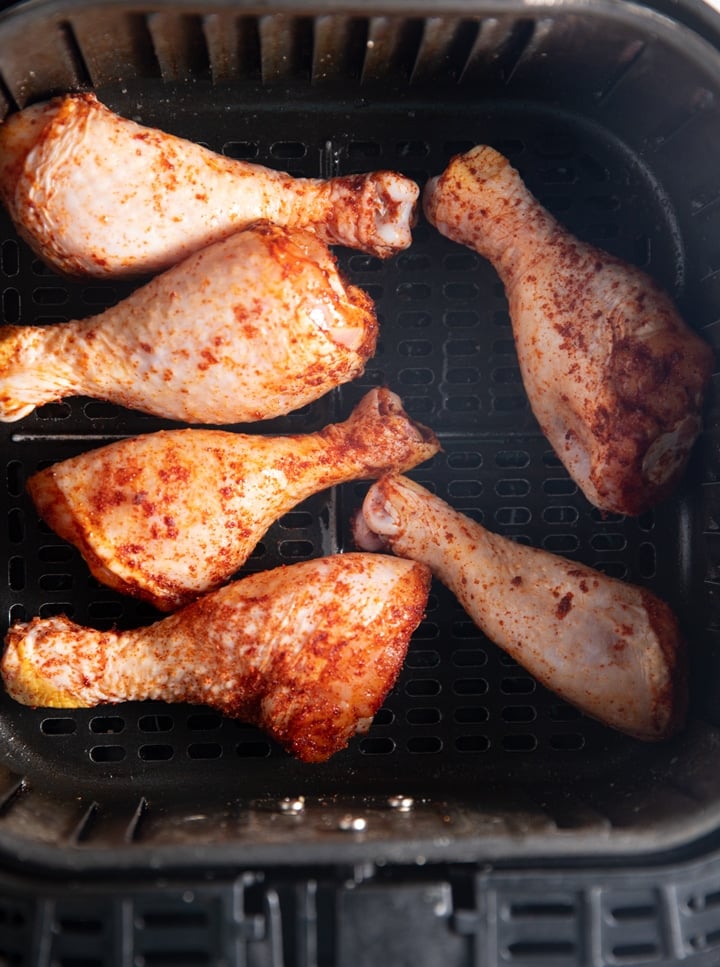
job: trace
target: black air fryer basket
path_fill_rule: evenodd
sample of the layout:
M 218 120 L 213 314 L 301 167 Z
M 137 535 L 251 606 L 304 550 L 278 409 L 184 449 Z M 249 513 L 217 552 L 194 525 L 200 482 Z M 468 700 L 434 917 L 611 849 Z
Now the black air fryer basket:
M 0 694 L 0 965 L 171 967 L 226 965 L 337 967 L 388 965 L 543 965 L 720 964 L 720 415 L 711 389 L 703 432 L 683 483 L 672 498 L 637 519 L 597 512 L 579 492 L 539 431 L 522 389 L 503 289 L 489 263 L 442 237 L 421 218 L 411 248 L 386 262 L 338 248 L 341 269 L 376 300 L 381 327 L 379 348 L 362 378 L 273 424 L 272 431 L 311 431 L 346 415 L 368 387 L 385 384 L 401 396 L 409 413 L 439 434 L 443 452 L 411 475 L 493 530 L 568 556 L 658 592 L 678 613 L 692 655 L 688 727 L 673 741 L 650 746 L 610 731 L 561 702 L 482 636 L 450 594 L 436 583 L 399 679 L 367 735 L 323 765 L 303 766 L 254 729 L 199 707 L 141 703 L 78 711 L 29 709 Z M 540 200 L 576 234 L 644 268 L 672 292 L 686 319 L 713 345 L 720 343 L 720 15 L 701 2 L 454 0 L 298 2 L 30 0 L 0 14 L 0 117 L 59 92 L 90 90 L 117 112 L 231 155 L 310 177 L 391 167 L 423 183 L 460 151 L 485 142 L 505 152 Z M 0 425 L 2 624 L 62 612 L 97 628 L 148 623 L 150 610 L 95 583 L 78 554 L 40 521 L 23 485 L 36 469 L 116 438 L 171 425 L 100 402 L 78 398 L 43 407 L 18 423 Z M 132 284 L 60 279 L 30 253 L 3 212 L 0 216 L 0 302 L 3 322 L 47 323 L 90 315 L 129 293 Z M 317 495 L 286 515 L 262 538 L 245 572 L 351 548 L 349 521 L 369 486 L 357 484 Z

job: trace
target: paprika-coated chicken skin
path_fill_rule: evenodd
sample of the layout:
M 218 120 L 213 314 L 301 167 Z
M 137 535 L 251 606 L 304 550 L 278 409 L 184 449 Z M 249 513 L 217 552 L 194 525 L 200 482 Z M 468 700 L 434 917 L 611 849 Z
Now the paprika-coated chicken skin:
M 97 579 L 119 591 L 148 600 L 160 610 L 172 610 L 228 580 L 240 568 L 271 524 L 303 499 L 330 486 L 357 479 L 373 479 L 390 470 L 406 470 L 436 454 L 440 445 L 431 431 L 409 420 L 397 395 L 384 388 L 369 390 L 345 422 L 329 425 L 319 432 L 282 436 L 244 434 L 197 428 L 157 432 L 113 443 L 50 466 L 30 478 L 27 486 L 40 514 L 60 536 L 77 546 Z
M 136 123 L 109 110 L 90 93 L 63 96 L 19 111 L 0 126 L 0 194 L 19 232 L 42 259 L 65 274 L 101 277 L 158 273 L 203 247 L 262 219 L 284 226 L 312 228 L 327 244 L 343 244 L 383 258 L 409 247 L 419 190 L 415 182 L 395 172 L 385 171 L 323 179 L 299 178 L 258 165 L 225 157 L 193 142 Z
M 289 751 L 306 762 L 321 762 L 345 746 L 355 733 L 366 731 L 402 666 L 411 634 L 424 616 L 430 577 L 426 566 L 383 555 L 347 553 L 260 572 L 230 584 L 150 626 L 126 631 L 98 631 L 82 627 L 63 616 L 35 620 L 10 627 L 0 668 L 8 694 L 19 702 L 34 706 L 71 708 L 146 699 L 205 704 L 227 715 L 258 725 Z
M 691 448 L 700 431 L 703 396 L 714 366 L 711 348 L 683 322 L 670 298 L 644 272 L 572 236 L 536 201 L 506 158 L 490 147 L 480 146 L 454 158 L 440 176 L 430 180 L 423 195 L 426 215 L 442 234 L 477 251 L 492 262 L 506 289 L 521 374 L 529 402 L 541 428 L 569 472 L 592 503 L 602 510 L 636 515 L 661 501 L 673 491 L 684 471 Z
M 355 540 L 364 549 L 390 548 L 396 555 L 423 562 L 455 595 L 478 627 L 542 684 L 589 715 L 640 740 L 660 740 L 673 734 L 683 723 L 687 702 L 684 645 L 672 610 L 650 591 L 609 577 L 589 567 L 551 553 L 518 543 L 489 531 L 406 477 L 390 474 L 371 486 L 354 526 Z
M 328 248 L 311 233 L 259 223 L 189 257 L 100 314 L 83 320 L 42 326 L 0 326 L 0 421 L 18 420 L 43 403 L 75 395 L 91 396 L 157 416 L 189 422 L 220 424 L 255 421 L 290 413 L 361 373 L 376 347 L 377 321 L 372 301 L 361 289 L 345 283 Z

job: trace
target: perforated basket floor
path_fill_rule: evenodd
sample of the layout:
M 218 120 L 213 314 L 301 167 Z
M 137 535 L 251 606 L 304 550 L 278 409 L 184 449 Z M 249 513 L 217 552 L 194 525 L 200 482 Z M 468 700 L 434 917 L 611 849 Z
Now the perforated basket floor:
M 285 760 L 280 775 L 266 760 L 286 757 L 256 730 L 196 708 L 137 705 L 77 712 L 25 710 L 4 699 L 3 728 L 23 754 L 51 764 L 61 761 L 64 780 L 88 785 L 112 775 L 114 785 L 175 786 L 180 777 L 198 786 L 221 785 L 225 790 L 306 788 L 308 782 L 328 792 L 346 789 L 348 770 L 359 789 L 395 782 L 401 789 L 428 792 L 428 776 L 464 783 L 468 768 L 498 779 L 521 770 L 526 779 L 607 769 L 608 757 L 643 753 L 589 721 L 536 685 L 532 678 L 485 639 L 447 592 L 436 586 L 400 679 L 367 736 L 308 779 L 308 769 Z M 423 222 L 409 251 L 386 263 L 358 254 L 342 253 L 343 270 L 375 298 L 381 323 L 380 349 L 361 379 L 302 412 L 274 424 L 275 429 L 311 430 L 344 415 L 370 386 L 384 384 L 399 392 L 409 412 L 439 433 L 444 452 L 413 474 L 459 508 L 494 529 L 673 595 L 676 566 L 658 547 L 679 547 L 683 522 L 675 507 L 629 520 L 591 510 L 536 427 L 522 389 L 504 295 L 492 269 L 477 256 L 445 240 Z M 476 123 L 479 135 L 507 151 L 542 199 L 585 237 L 651 266 L 671 281 L 679 270 L 673 230 L 638 161 L 574 118 L 487 103 Z M 154 429 L 159 422 L 94 401 L 74 400 L 49 405 L 5 431 L 7 562 L 11 621 L 61 612 L 99 627 L 149 620 L 149 610 L 96 584 L 77 554 L 39 521 L 24 488 L 25 477 L 36 469 L 122 435 Z M 416 117 L 391 110 L 349 120 L 331 111 L 277 117 L 273 111 L 225 111 L 219 140 L 214 109 L 197 91 L 190 111 L 175 110 L 172 128 L 227 152 L 315 176 L 328 155 L 339 172 L 393 166 L 421 180 L 442 169 L 451 155 L 470 144 L 464 117 L 432 118 L 433 139 L 423 138 Z M 127 287 L 95 282 L 66 283 L 41 266 L 6 226 L 0 268 L 5 280 L 3 303 L 7 321 L 47 322 L 89 314 L 117 298 Z M 285 516 L 262 541 L 247 566 L 254 570 L 350 547 L 348 523 L 369 485 L 362 483 L 316 496 Z M 139 104 L 114 92 L 101 92 L 115 107 L 154 122 L 151 97 Z

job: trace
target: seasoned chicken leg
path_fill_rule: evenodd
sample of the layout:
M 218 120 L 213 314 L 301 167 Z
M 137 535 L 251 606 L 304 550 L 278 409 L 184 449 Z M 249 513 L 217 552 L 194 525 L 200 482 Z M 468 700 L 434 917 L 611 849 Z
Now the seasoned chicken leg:
M 643 272 L 573 237 L 533 198 L 507 160 L 492 148 L 481 146 L 453 159 L 446 170 L 428 183 L 423 201 L 428 219 L 445 235 L 474 249 L 493 263 L 506 289 L 522 377 L 533 413 L 557 454 L 590 501 L 603 510 L 636 515 L 668 496 L 684 471 L 692 444 L 700 431 L 703 397 L 713 366 L 713 351 L 682 321 L 669 297 Z
M 125 631 L 97 631 L 79 626 L 63 615 L 16 625 L 8 631 L 1 669 L 7 692 L 20 703 L 51 707 L 90 707 L 98 704 L 147 699 L 207 704 L 225 714 L 259 725 L 288 750 L 306 762 L 321 762 L 345 746 L 354 734 L 366 731 L 401 668 L 411 634 L 422 618 L 427 600 L 430 576 L 426 566 L 375 554 L 350 553 L 301 563 L 251 575 L 209 595 L 149 627 Z
M 376 346 L 377 322 L 371 299 L 359 289 L 343 282 L 328 248 L 310 233 L 261 223 L 198 252 L 99 315 L 83 320 L 45 326 L 0 326 L 0 421 L 19 420 L 39 404 L 73 395 L 88 395 L 175 420 L 220 424 L 253 421 L 286 414 L 360 374 Z
M 520 544 L 488 531 L 406 477 L 388 474 L 371 487 L 355 525 L 355 538 L 360 547 L 376 550 L 385 545 L 398 555 L 425 563 L 441 581 L 449 587 L 480 629 L 548 688 L 589 715 L 636 738 L 655 741 L 669 736 L 682 725 L 686 706 L 685 651 L 675 618 L 668 606 L 649 591 L 606 576 L 596 570 L 542 550 Z
M 28 488 L 40 514 L 59 535 L 78 547 L 96 578 L 117 590 L 148 600 L 162 610 L 172 610 L 227 580 L 241 566 L 272 523 L 306 497 L 328 487 L 358 478 L 375 478 L 389 470 L 406 470 L 434 455 L 440 447 L 432 432 L 408 419 L 397 396 L 386 389 L 373 389 L 362 399 L 348 419 L 316 433 L 285 436 L 259 436 L 198 429 L 162 431 L 113 443 L 44 469 L 29 479 Z
M 347 245 L 384 258 L 409 246 L 419 190 L 415 182 L 397 173 L 385 171 L 327 179 L 294 178 L 285 173 L 219 155 L 199 145 L 117 116 L 88 93 L 63 97 L 16 112 L 0 128 L 0 194 L 19 231 L 41 258 L 64 273 L 101 277 L 154 273 L 173 265 L 203 247 L 262 219 L 292 228 L 312 228 L 325 243 Z

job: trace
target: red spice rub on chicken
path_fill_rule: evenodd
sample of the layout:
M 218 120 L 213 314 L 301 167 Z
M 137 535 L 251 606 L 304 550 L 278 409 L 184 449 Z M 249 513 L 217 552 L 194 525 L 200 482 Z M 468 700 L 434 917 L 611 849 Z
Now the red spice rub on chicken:
M 56 532 L 79 548 L 96 578 L 117 590 L 146 599 L 162 610 L 172 610 L 226 581 L 242 565 L 271 524 L 305 498 L 328 487 L 356 479 L 373 479 L 390 470 L 406 470 L 436 454 L 440 444 L 432 432 L 408 418 L 398 397 L 387 389 L 372 389 L 362 398 L 348 418 L 314 433 L 287 435 L 255 435 L 197 428 L 158 432 L 112 443 L 45 468 L 30 478 L 27 486 L 40 514 Z
M 715 360 L 711 348 L 683 322 L 670 298 L 642 271 L 572 236 L 536 201 L 505 157 L 490 147 L 480 146 L 454 158 L 442 174 L 428 182 L 423 201 L 428 219 L 446 236 L 472 248 L 492 262 L 505 286 L 522 377 L 532 411 L 557 454 L 590 501 L 603 510 L 637 515 L 669 496 L 683 475 L 691 448 L 700 431 L 703 400 Z
M 123 631 L 99 631 L 79 626 L 63 615 L 16 625 L 9 630 L 0 669 L 8 694 L 20 703 L 46 707 L 84 707 L 142 699 L 200 703 L 259 726 L 294 755 L 307 762 L 322 762 L 344 747 L 355 734 L 365 732 L 402 667 L 411 634 L 423 617 L 431 578 L 425 566 L 382 555 L 351 553 L 304 562 L 251 575 L 207 596 L 149 627 Z
M 204 247 L 263 219 L 288 228 L 311 228 L 325 243 L 346 245 L 385 258 L 410 246 L 419 188 L 415 182 L 393 171 L 381 171 L 326 179 L 295 178 L 286 173 L 217 154 L 203 146 L 119 116 L 100 103 L 92 93 L 63 96 L 12 114 L 0 128 L 0 195 L 20 232 L 43 260 L 67 274 L 103 277 L 155 273 L 172 265 Z
M 400 556 L 427 564 L 437 578 L 451 589 L 480 630 L 548 688 L 589 715 L 638 739 L 653 740 L 665 739 L 682 727 L 687 705 L 686 650 L 676 619 L 668 605 L 648 590 L 604 575 L 599 571 L 538 548 L 524 545 L 489 531 L 406 477 L 388 474 L 370 488 L 354 527 L 357 544 L 368 551 L 387 547 Z

